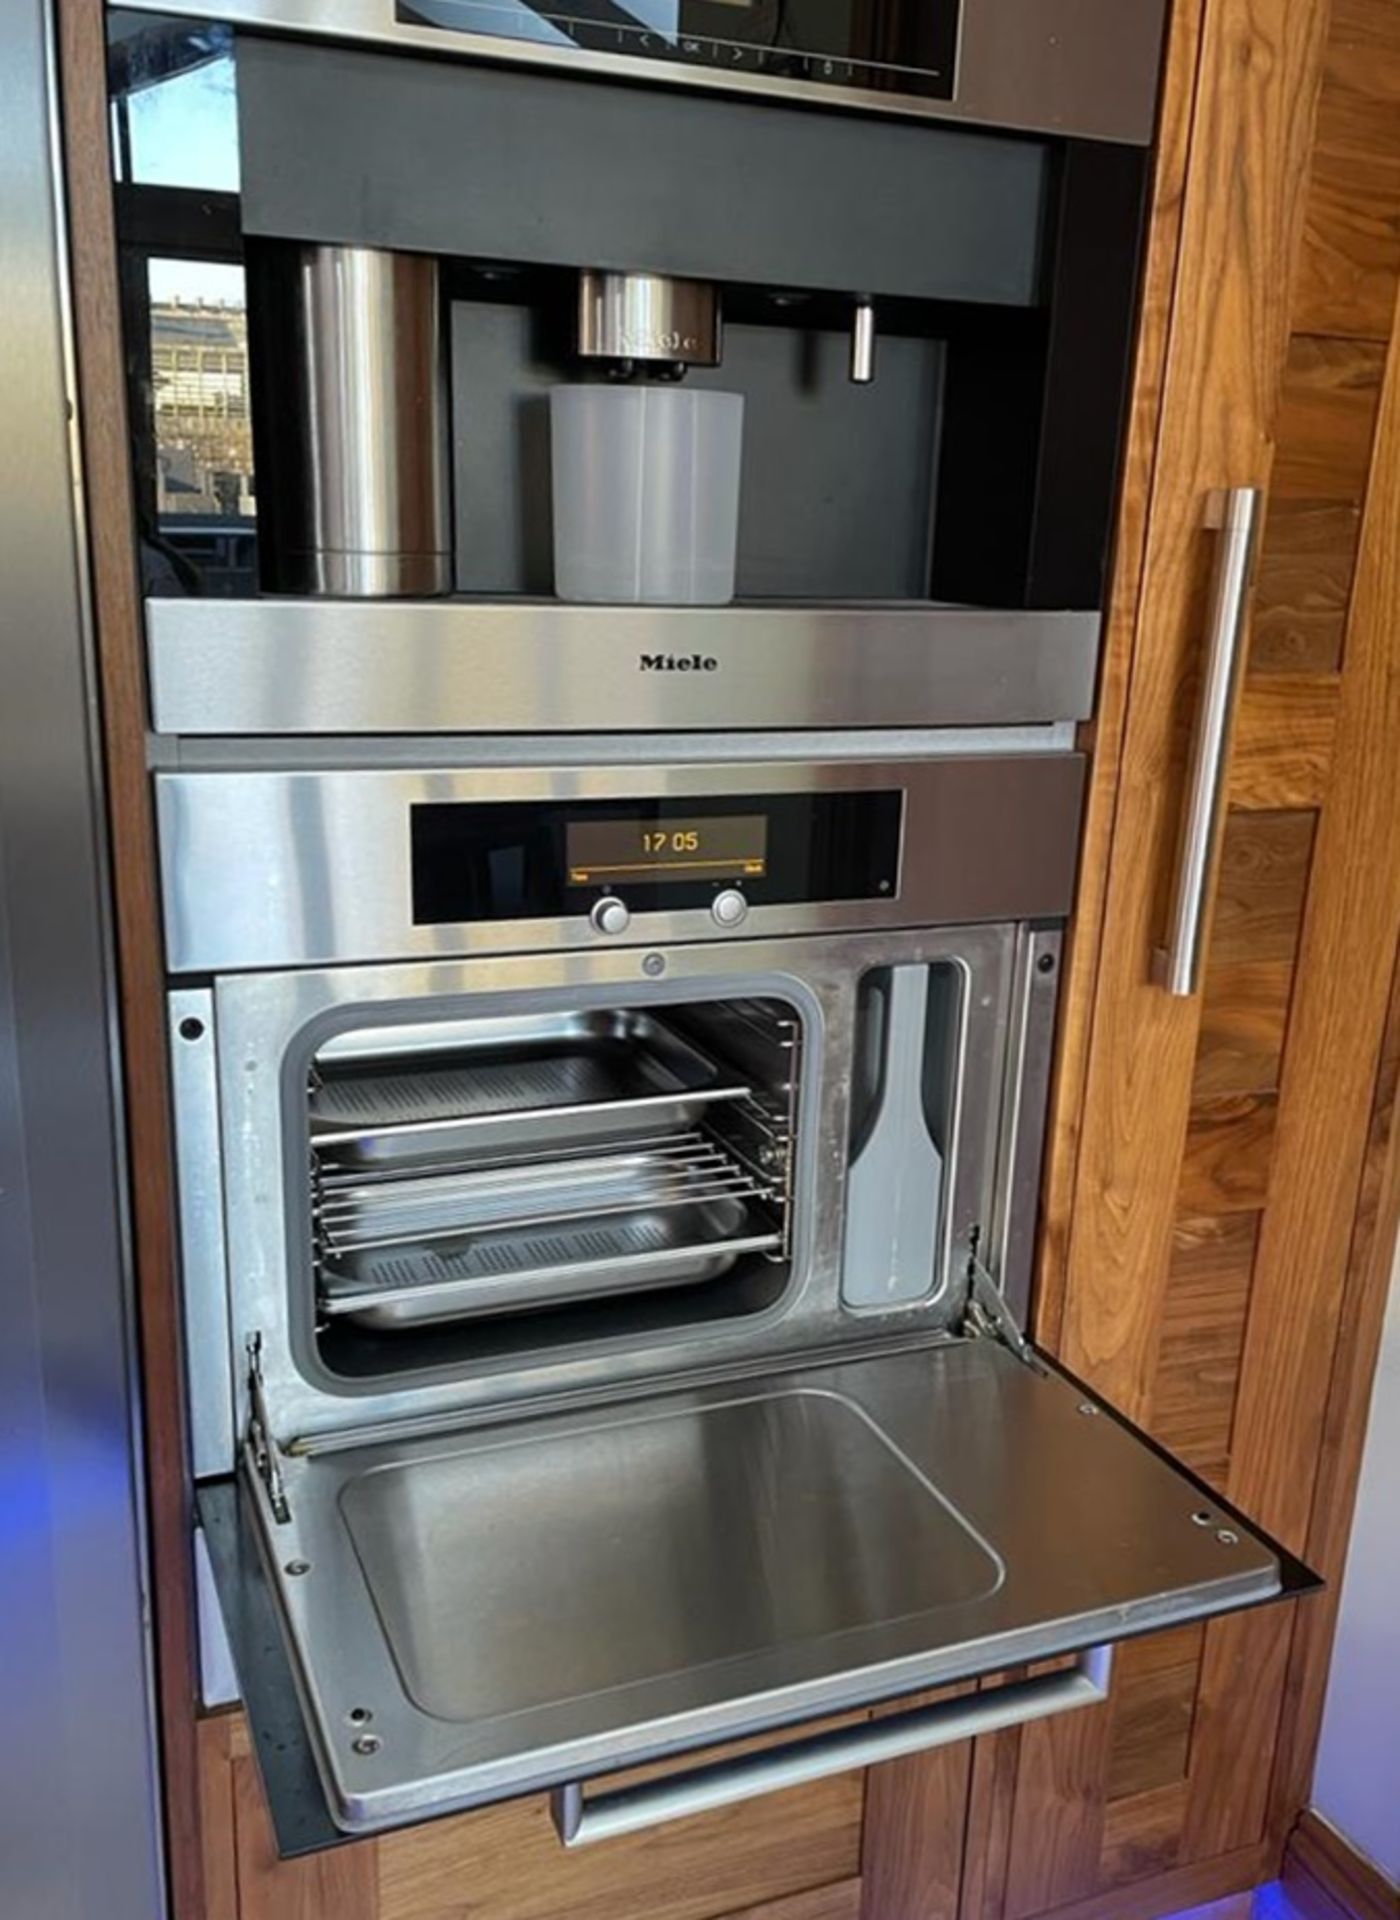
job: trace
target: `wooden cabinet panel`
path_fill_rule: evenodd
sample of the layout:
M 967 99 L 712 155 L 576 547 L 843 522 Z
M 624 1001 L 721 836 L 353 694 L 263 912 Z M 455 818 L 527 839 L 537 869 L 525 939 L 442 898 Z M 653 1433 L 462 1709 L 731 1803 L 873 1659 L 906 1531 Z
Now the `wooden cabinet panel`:
M 1291 342 L 1283 378 L 1269 506 L 1255 591 L 1251 668 L 1256 673 L 1287 671 L 1327 672 L 1338 666 L 1355 565 L 1360 509 L 1369 468 L 1384 356 L 1383 344 L 1297 334 Z
M 1316 258 L 1304 265 L 1281 372 L 1266 546 L 1259 573 L 1257 637 L 1230 770 L 1232 808 L 1203 992 L 1191 1009 L 1153 1004 L 1144 962 L 1171 855 L 1132 779 L 1136 736 L 1154 777 L 1170 785 L 1190 683 L 1169 692 L 1171 626 L 1160 624 L 1161 672 L 1145 670 L 1145 621 L 1128 702 L 1124 773 L 1105 918 L 1109 945 L 1099 975 L 1066 1285 L 1065 1348 L 1076 1363 L 1256 1517 L 1296 1545 L 1323 1541 L 1314 1498 L 1345 1296 L 1354 1284 L 1353 1223 L 1365 1232 L 1363 1180 L 1376 1169 L 1377 1114 L 1395 1099 L 1382 1037 L 1400 917 L 1400 658 L 1400 568 L 1392 532 L 1400 520 L 1400 385 L 1391 311 L 1324 338 Z M 1280 1732 L 1302 1718 L 1288 1681 L 1296 1608 L 1212 1622 L 1198 1651 L 1172 1666 L 1135 1653 L 1121 1663 L 1099 1777 L 1081 1729 L 1049 1729 L 1023 1747 L 1010 1872 L 1019 1916 L 1073 1902 L 1079 1914 L 1131 1883 L 1161 1891 L 1209 1862 L 1242 1858 L 1266 1844 L 1272 1755 Z M 1347 35 L 1396 45 L 1395 20 L 1379 23 L 1380 0 L 1339 0 L 1328 54 L 1329 94 L 1354 70 Z M 1335 186 L 1346 155 L 1330 97 L 1314 171 Z M 1315 1695 L 1321 1674 L 1305 1609 L 1299 1637 Z M 1228 91 L 1232 82 L 1206 61 L 1201 85 Z M 1192 484 L 1199 447 L 1188 447 L 1176 483 Z M 1140 942 L 1132 955 L 1114 956 L 1114 929 Z M 1165 437 L 1154 493 L 1172 484 Z M 1391 86 L 1394 72 L 1380 53 L 1373 91 Z M 1120 1076 L 1105 1094 L 1093 1067 L 1102 1044 L 1105 1077 Z
M 1216 897 L 1210 956 L 1211 965 L 1295 959 L 1303 914 L 1315 823 L 1312 813 L 1282 811 L 1275 813 L 1233 813 L 1227 821 Z
M 1378 343 L 1295 333 L 1289 341 L 1274 432 L 1277 445 L 1271 476 L 1270 501 L 1359 506 L 1365 495 L 1388 331 Z
M 232 1739 L 235 1727 L 241 1728 L 241 1717 L 226 1713 L 202 1721 L 197 1729 L 198 1788 L 204 1895 L 204 1920 L 238 1920 L 237 1823 Z
M 572 1851 L 561 1848 L 543 1798 L 513 1802 L 447 1823 L 412 1829 L 378 1842 L 378 1920 L 612 1920 L 631 1915 L 657 1920 L 709 1920 L 858 1874 L 862 1789 L 859 1775 L 846 1776 Z
M 1097 1884 L 1105 1890 L 1167 1873 L 1179 1864 L 1189 1787 L 1185 1778 L 1111 1803 L 1106 1811 L 1102 1845 L 1096 1874 Z
M 1283 1681 L 1293 1624 L 1293 1608 L 1280 1605 L 1264 1611 L 1217 1620 L 1208 1627 L 1195 1713 L 1190 1778 L 1182 1851 L 1182 1860 L 1209 1857 L 1260 1839 L 1267 1809 L 1271 1758 L 1281 1706 Z
M 1319 109 L 1316 153 L 1306 219 L 1306 237 L 1295 307 L 1296 323 L 1302 330 L 1386 340 L 1400 284 L 1400 13 L 1390 0 L 1335 0 L 1325 79 Z
M 868 1845 L 862 1862 L 862 1900 L 860 1920 L 957 1920 L 961 1891 L 964 1839 L 973 1743 L 962 1742 L 923 1755 L 870 1768 L 867 1778 Z
M 1149 1424 L 1154 1436 L 1214 1485 L 1223 1485 L 1227 1475 L 1236 1396 L 1259 1223 L 1258 1210 L 1179 1218 L 1175 1225 Z
M 1202 1626 L 1194 1625 L 1130 1643 L 1119 1651 L 1116 1664 L 1106 1795 L 1111 1803 L 1185 1780 L 1204 1636 Z
M 1381 1331 L 1391 1286 L 1393 1255 L 1400 1220 L 1400 1127 L 1397 1123 L 1397 1085 L 1400 1081 L 1400 950 L 1398 946 L 1349 1258 L 1307 1543 L 1307 1558 L 1328 1577 L 1330 1585 L 1300 1613 L 1286 1686 L 1283 1722 L 1272 1791 L 1271 1837 L 1281 1847 L 1308 1795 L 1324 1699 L 1328 1661 L 1335 1625 Z
M 1338 696 L 1337 676 L 1295 673 L 1253 678 L 1247 683 L 1240 703 L 1230 775 L 1230 800 L 1237 810 L 1312 810 L 1324 800 L 1332 761 Z
M 1196 667 L 1201 583 L 1211 554 L 1203 519 L 1208 494 L 1219 486 L 1267 483 L 1277 395 L 1288 341 L 1286 304 L 1320 65 L 1324 7 L 1213 0 L 1206 14 L 1166 379 L 1161 436 L 1152 491 L 1132 693 L 1128 714 L 1069 1255 L 1063 1349 L 1070 1364 L 1135 1415 L 1150 1404 L 1155 1336 L 1177 1202 L 1161 1166 L 1179 1160 L 1187 1123 L 1200 1011 L 1151 985 L 1147 963 L 1160 930 L 1161 882 L 1176 843 L 1180 772 L 1178 715 Z M 1258 1114 L 1234 1117 L 1258 1130 Z
M 852 1879 L 747 1909 L 727 1920 L 859 1920 L 861 1897 L 860 1880 Z
M 207 1871 L 223 1906 L 209 1909 L 209 1920 L 858 1920 L 863 1781 L 856 1773 L 574 1851 L 561 1848 L 544 1799 L 537 1796 L 294 1860 L 279 1860 L 243 1718 L 231 1713 L 200 1722 L 200 1779 Z
M 1305 1540 L 1336 1328 L 1382 1040 L 1400 909 L 1400 649 L 1396 619 L 1400 586 L 1400 340 L 1392 344 L 1348 631 L 1337 728 L 1336 763 L 1318 829 L 1280 1097 L 1273 1186 L 1261 1230 L 1229 1491 L 1246 1509 L 1297 1547 Z
M 1360 515 L 1359 504 L 1305 500 L 1271 501 L 1257 572 L 1250 661 L 1255 670 L 1274 673 L 1295 670 L 1325 673 L 1338 667 L 1355 564 Z
M 1095 1888 L 1105 1815 L 1104 1787 L 1111 1748 L 1112 1708 L 1107 1705 L 1079 1710 L 1064 1720 L 1035 1722 L 1022 1729 L 1009 1852 L 1005 1904 L 1005 1920 L 1016 1920 L 1063 1904 Z
M 1294 970 L 1292 959 L 1221 962 L 1213 958 L 1203 986 L 1201 1026 L 1192 1085 L 1193 1096 L 1270 1092 L 1277 1086 Z
M 1179 1155 L 1180 1182 L 1176 1198 L 1182 1214 L 1217 1214 L 1261 1208 L 1267 1193 L 1274 1142 L 1277 1102 L 1273 1094 L 1208 1096 L 1195 1102 L 1189 1111 L 1186 1138 Z M 1155 1300 L 1154 1325 L 1160 1324 L 1165 1292 L 1165 1276 Z M 1168 1224 L 1168 1253 L 1176 1223 L 1174 1219 Z

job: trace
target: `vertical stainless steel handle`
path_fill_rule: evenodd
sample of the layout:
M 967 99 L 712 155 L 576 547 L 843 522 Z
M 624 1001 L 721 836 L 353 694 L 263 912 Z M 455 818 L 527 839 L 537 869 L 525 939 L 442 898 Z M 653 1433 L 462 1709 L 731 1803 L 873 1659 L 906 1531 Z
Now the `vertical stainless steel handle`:
M 551 1805 L 555 1826 L 566 1847 L 587 1844 L 792 1787 L 841 1772 L 921 1752 L 1083 1706 L 1101 1704 L 1108 1696 L 1113 1647 L 1102 1645 L 1083 1651 L 1073 1667 L 1007 1683 L 994 1689 L 961 1695 L 889 1716 L 801 1738 L 796 1741 L 586 1797 L 581 1782 L 556 1788 Z
M 1247 600 L 1257 544 L 1262 492 L 1246 486 L 1210 496 L 1205 524 L 1220 529 L 1211 589 L 1203 687 L 1188 776 L 1187 806 L 1166 943 L 1153 954 L 1153 980 L 1175 996 L 1193 996 L 1201 980 L 1205 920 L 1227 809 L 1227 786 L 1231 739 L 1243 672 Z

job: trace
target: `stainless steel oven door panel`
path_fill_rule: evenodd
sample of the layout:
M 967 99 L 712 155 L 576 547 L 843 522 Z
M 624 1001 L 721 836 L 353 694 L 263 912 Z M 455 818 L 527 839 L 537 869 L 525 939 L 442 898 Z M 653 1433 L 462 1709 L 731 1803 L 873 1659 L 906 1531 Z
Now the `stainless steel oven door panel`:
M 1054 1371 L 1024 1364 L 997 1342 L 980 1338 L 693 1388 L 619 1404 L 409 1441 L 313 1452 L 285 1463 L 290 1520 L 278 1525 L 254 1485 L 265 1552 L 333 1818 L 345 1830 L 368 1831 L 592 1775 L 1262 1601 L 1281 1593 L 1298 1570 L 1143 1440 Z
M 1072 906 L 1085 761 L 1078 754 L 1030 754 L 868 765 L 756 763 L 717 766 L 169 773 L 156 776 L 167 958 L 172 973 L 550 949 L 596 950 L 616 938 L 597 933 L 586 916 L 421 926 L 412 920 L 410 808 L 423 802 L 570 801 L 903 790 L 905 801 L 899 892 L 893 898 L 753 905 L 733 940 L 810 933 L 1064 917 Z M 637 912 L 624 938 L 630 944 L 715 939 L 717 928 L 708 910 Z
M 523 956 L 421 965 L 225 977 L 215 985 L 229 1277 L 234 1353 L 260 1332 L 265 1394 L 275 1435 L 283 1442 L 403 1422 L 434 1422 L 541 1395 L 634 1391 L 661 1376 L 758 1365 L 856 1339 L 903 1338 L 944 1328 L 961 1315 L 961 1282 L 974 1226 L 986 1233 L 993 1212 L 1000 1102 L 1017 950 L 1017 928 L 1002 926 L 818 939 Z M 303 1109 L 307 1067 L 316 1048 L 349 1028 L 481 1016 L 630 1004 L 658 1011 L 678 1001 L 748 995 L 783 996 L 801 1013 L 804 1029 L 791 1275 L 783 1295 L 767 1309 L 728 1319 L 702 1320 L 661 1336 L 610 1339 L 460 1367 L 370 1380 L 332 1376 L 315 1352 Z M 948 1151 L 950 1198 L 944 1212 L 940 1285 L 924 1299 L 891 1309 L 844 1310 L 839 1302 L 857 986 L 868 968 L 919 962 L 953 964 L 966 982 L 957 1046 L 954 1128 Z

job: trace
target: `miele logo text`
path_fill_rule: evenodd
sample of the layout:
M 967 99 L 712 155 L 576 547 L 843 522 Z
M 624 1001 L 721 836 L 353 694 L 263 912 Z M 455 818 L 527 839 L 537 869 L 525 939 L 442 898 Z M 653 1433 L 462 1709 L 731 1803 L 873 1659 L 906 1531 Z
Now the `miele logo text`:
M 690 655 L 654 654 L 644 653 L 639 656 L 640 670 L 651 672 L 712 672 L 718 669 L 719 663 L 716 657 L 694 653 Z

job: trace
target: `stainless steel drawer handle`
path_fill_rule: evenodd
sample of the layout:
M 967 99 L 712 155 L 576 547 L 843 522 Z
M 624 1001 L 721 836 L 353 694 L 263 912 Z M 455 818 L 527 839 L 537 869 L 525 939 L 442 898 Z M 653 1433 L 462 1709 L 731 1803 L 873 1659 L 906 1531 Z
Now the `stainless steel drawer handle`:
M 1073 1667 L 796 1740 L 789 1744 L 700 1766 L 688 1771 L 586 1797 L 582 1782 L 556 1788 L 551 1802 L 554 1821 L 563 1844 L 572 1847 L 607 1839 L 872 1764 L 903 1757 L 1107 1700 L 1113 1648 L 1103 1645 L 1083 1652 Z
M 1259 489 L 1244 486 L 1210 496 L 1205 524 L 1220 529 L 1211 589 L 1204 680 L 1188 778 L 1187 808 L 1166 944 L 1154 952 L 1152 978 L 1178 998 L 1195 994 L 1201 979 L 1205 921 L 1226 816 L 1231 737 L 1243 673 L 1245 616 L 1256 549 L 1263 495 Z

